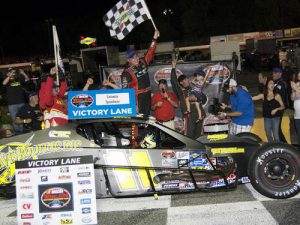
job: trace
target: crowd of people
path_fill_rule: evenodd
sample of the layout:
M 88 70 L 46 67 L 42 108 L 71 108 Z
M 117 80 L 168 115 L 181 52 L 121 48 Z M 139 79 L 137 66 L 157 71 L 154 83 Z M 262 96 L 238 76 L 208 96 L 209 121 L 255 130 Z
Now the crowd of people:
M 200 137 L 203 133 L 203 120 L 206 115 L 202 105 L 203 91 L 208 83 L 208 72 L 201 70 L 196 70 L 192 79 L 183 74 L 177 77 L 176 72 L 177 60 L 173 58 L 171 74 L 171 88 L 169 88 L 167 80 L 161 78 L 158 82 L 158 89 L 157 93 L 152 93 L 148 71 L 148 67 L 152 60 L 157 46 L 157 39 L 161 34 L 156 30 L 149 48 L 144 57 L 139 57 L 135 50 L 129 50 L 126 54 L 127 62 L 121 76 L 121 83 L 119 87 L 112 77 L 103 81 L 101 87 L 96 87 L 96 89 L 134 88 L 135 92 L 137 112 L 147 117 L 153 115 L 159 122 L 175 130 L 175 110 L 179 107 L 184 123 L 184 134 L 194 139 Z M 290 108 L 294 110 L 295 114 L 294 118 L 298 141 L 300 144 L 300 69 L 295 76 L 284 60 L 280 67 L 273 68 L 271 79 L 262 73 L 258 74 L 259 88 L 259 95 L 251 96 L 246 87 L 239 85 L 235 79 L 229 79 L 227 90 L 229 97 L 229 104 L 221 103 L 221 110 L 218 114 L 219 119 L 230 118 L 230 126 L 229 133 L 235 135 L 242 132 L 250 132 L 254 122 L 255 114 L 254 101 L 261 100 L 265 131 L 267 138 L 269 142 L 286 142 L 281 127 L 282 118 L 285 109 Z M 10 67 L 3 81 L 6 90 L 9 110 L 15 134 L 20 134 L 41 129 L 62 125 L 68 123 L 66 94 L 68 88 L 64 76 L 60 74 L 60 80 L 56 79 L 59 71 L 53 67 L 48 75 L 42 78 L 39 92 L 25 92 L 23 86 L 29 79 L 28 75 L 22 70 L 16 70 Z M 94 81 L 90 76 L 87 80 L 83 90 L 95 90 Z

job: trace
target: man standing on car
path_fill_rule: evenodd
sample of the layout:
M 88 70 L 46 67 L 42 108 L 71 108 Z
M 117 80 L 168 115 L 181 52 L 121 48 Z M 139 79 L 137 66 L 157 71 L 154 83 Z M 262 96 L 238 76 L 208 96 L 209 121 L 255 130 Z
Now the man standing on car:
M 25 82 L 29 81 L 29 78 L 27 74 L 22 70 L 18 70 L 11 68 L 9 68 L 6 77 L 3 81 L 3 85 L 6 86 L 7 99 L 9 112 L 11 117 L 14 130 L 16 134 L 20 134 L 23 133 L 23 125 L 21 124 L 16 124 L 15 121 L 16 115 L 18 111 L 25 103 L 25 91 L 24 86 Z
M 161 79 L 160 81 L 159 79 L 158 85 L 159 91 L 152 96 L 151 103 L 151 108 L 154 112 L 154 116 L 158 121 L 171 128 L 171 129 L 175 129 L 174 123 L 175 111 L 175 110 L 178 106 L 178 101 L 174 93 L 169 91 L 168 90 L 167 82 L 165 79 Z
M 289 104 L 288 99 L 287 89 L 287 85 L 284 80 L 283 81 L 282 74 L 283 72 L 281 68 L 277 67 L 273 68 L 272 76 L 274 83 L 274 93 L 278 93 L 281 97 L 284 104 L 285 108 L 287 108 Z M 279 134 L 279 138 L 281 142 L 287 143 L 287 142 L 281 128 L 282 119 L 284 112 L 284 110 L 281 110 L 280 113 L 280 117 Z
M 227 91 L 230 95 L 230 105 L 226 105 L 222 103 L 221 107 L 224 111 L 227 107 L 231 109 L 231 111 L 226 113 L 224 112 L 219 112 L 219 116 L 220 118 L 231 117 L 232 119 L 232 123 L 231 121 L 229 133 L 233 135 L 244 132 L 250 132 L 254 122 L 254 105 L 252 100 L 252 96 L 243 88 L 242 87 L 237 85 L 237 83 L 234 79 L 230 79 L 229 84 Z
M 148 72 L 148 67 L 154 55 L 156 48 L 157 42 L 156 44 L 157 39 L 160 35 L 159 31 L 156 29 L 150 47 L 145 55 L 145 57 L 141 58 L 138 56 L 135 50 L 131 50 L 127 51 L 126 56 L 127 62 L 125 66 L 124 70 L 121 76 L 122 88 L 134 88 L 136 97 L 137 112 L 146 116 L 150 115 L 151 105 L 151 93 L 150 80 Z

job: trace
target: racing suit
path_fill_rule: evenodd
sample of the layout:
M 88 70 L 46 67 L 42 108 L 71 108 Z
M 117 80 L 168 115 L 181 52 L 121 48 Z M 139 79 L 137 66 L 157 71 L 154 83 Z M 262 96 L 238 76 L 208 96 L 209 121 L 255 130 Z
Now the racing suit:
M 121 76 L 122 88 L 134 88 L 135 92 L 137 109 L 137 112 L 146 116 L 150 115 L 151 107 L 151 91 L 150 80 L 148 72 L 148 67 L 150 63 L 153 58 L 156 48 L 157 44 L 154 38 L 151 43 L 150 47 L 144 57 L 140 58 L 138 66 L 133 66 L 127 63 L 123 72 Z
M 40 102 L 39 101 L 40 108 L 43 112 L 44 116 L 45 128 L 53 127 L 66 124 L 68 123 L 67 111 L 67 107 L 64 103 L 63 97 L 67 89 L 67 85 L 65 81 L 61 82 L 60 88 L 58 96 L 53 96 L 52 94 L 53 78 L 48 76 L 46 82 L 41 82 L 41 87 L 39 92 L 39 96 Z

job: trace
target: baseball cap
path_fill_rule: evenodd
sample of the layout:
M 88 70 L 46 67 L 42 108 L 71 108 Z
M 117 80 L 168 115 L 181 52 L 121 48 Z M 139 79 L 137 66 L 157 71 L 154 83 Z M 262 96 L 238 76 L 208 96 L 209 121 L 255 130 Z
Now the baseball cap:
M 203 70 L 199 70 L 195 72 L 194 75 L 195 76 L 200 75 L 201 76 L 205 76 L 205 72 Z
M 236 80 L 232 79 L 230 79 L 229 83 L 229 87 L 233 87 L 237 86 L 237 84 Z
M 8 72 L 16 72 L 16 69 L 15 69 L 11 67 L 9 69 L 8 67 Z
M 30 92 L 28 96 L 31 97 L 38 95 L 36 94 L 38 93 L 31 91 L 33 92 Z
M 158 84 L 162 84 L 160 83 L 167 85 L 167 81 L 164 79 L 160 79 L 158 82 Z
M 128 50 L 126 53 L 126 59 L 130 59 L 131 58 L 135 55 L 136 55 L 136 50 Z
M 53 83 L 52 88 L 56 88 L 60 86 L 55 83 Z
M 275 73 L 282 73 L 282 69 L 278 67 L 275 67 L 275 69 L 274 67 L 272 71 Z

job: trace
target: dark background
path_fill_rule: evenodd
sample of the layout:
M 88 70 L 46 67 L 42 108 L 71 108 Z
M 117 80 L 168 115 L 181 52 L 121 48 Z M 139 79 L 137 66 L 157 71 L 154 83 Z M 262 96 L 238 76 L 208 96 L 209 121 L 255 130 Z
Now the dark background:
M 52 24 L 56 24 L 61 46 L 64 54 L 70 51 L 79 51 L 83 47 L 79 44 L 80 36 L 97 37 L 97 46 L 108 45 L 118 45 L 121 50 L 129 44 L 141 45 L 149 42 L 154 32 L 151 22 L 147 21 L 136 28 L 122 41 L 116 41 L 109 36 L 109 31 L 102 21 L 103 15 L 119 1 L 117 0 L 75 1 L 40 1 L 30 0 L 28 1 L 7 1 L 2 3 L 0 18 L 0 56 L 17 56 L 39 54 L 49 54 L 54 51 L 50 47 L 52 40 Z M 238 33 L 273 30 L 285 28 L 300 27 L 300 0 L 243 0 L 183 0 L 179 1 L 169 0 L 147 0 L 149 9 L 156 24 L 161 33 L 160 41 L 178 41 L 189 43 L 203 44 L 208 41 L 210 36 Z

